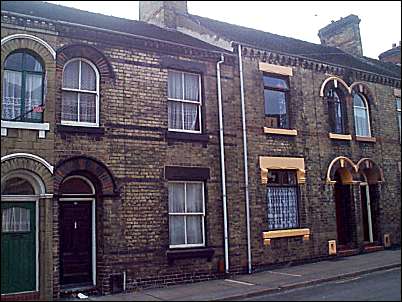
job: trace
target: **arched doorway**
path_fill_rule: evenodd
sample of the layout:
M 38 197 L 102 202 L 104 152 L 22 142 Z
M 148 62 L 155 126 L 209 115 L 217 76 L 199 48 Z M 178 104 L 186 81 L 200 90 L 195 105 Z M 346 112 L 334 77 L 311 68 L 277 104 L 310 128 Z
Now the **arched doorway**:
M 96 248 L 95 193 L 95 188 L 91 181 L 85 177 L 80 175 L 72 175 L 64 179 L 60 186 L 59 211 L 60 260 L 60 285 L 69 287 L 77 285 L 82 286 L 96 284 Z
M 1 294 L 29 292 L 39 291 L 39 195 L 44 193 L 45 188 L 41 179 L 35 174 L 29 171 L 20 169 L 7 174 L 1 181 L 1 203 L 2 219 L 1 242 Z
M 353 212 L 353 199 L 352 194 L 351 181 L 352 177 L 349 171 L 345 168 L 340 168 L 335 171 L 334 179 L 336 182 L 334 188 L 334 192 L 336 215 L 337 234 L 338 244 L 338 249 L 345 249 L 350 248 L 353 242 Z

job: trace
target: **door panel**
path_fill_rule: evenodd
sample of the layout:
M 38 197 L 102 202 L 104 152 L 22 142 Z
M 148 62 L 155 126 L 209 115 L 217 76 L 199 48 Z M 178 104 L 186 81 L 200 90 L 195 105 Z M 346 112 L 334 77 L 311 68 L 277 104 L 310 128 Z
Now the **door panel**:
M 80 201 L 78 202 L 62 202 L 60 205 L 60 248 L 61 270 L 61 284 L 83 283 L 92 282 L 92 210 L 91 201 Z
M 364 241 L 369 241 L 369 224 L 368 219 L 369 219 L 368 215 L 367 206 L 367 199 L 366 186 L 361 186 L 361 201 L 362 217 L 363 231 L 364 237 Z
M 338 244 L 341 245 L 346 245 L 350 244 L 352 240 L 352 236 L 351 231 L 352 231 L 351 218 L 351 194 L 349 185 L 343 185 L 337 183 L 335 186 L 335 193 L 336 215 L 337 226 Z
M 2 212 L 1 254 L 1 293 L 13 293 L 36 290 L 36 219 L 35 202 L 2 202 L 1 206 Z M 24 211 L 24 215 L 20 214 Z

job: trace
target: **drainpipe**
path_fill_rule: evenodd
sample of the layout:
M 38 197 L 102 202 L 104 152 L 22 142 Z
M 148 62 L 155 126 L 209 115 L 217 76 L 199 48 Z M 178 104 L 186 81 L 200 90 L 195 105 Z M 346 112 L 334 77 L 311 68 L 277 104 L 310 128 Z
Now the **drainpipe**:
M 224 243 L 225 249 L 224 247 L 225 259 L 225 273 L 229 273 L 229 250 L 228 233 L 227 210 L 226 180 L 225 167 L 224 141 L 223 115 L 222 103 L 221 82 L 221 75 L 220 66 L 224 61 L 224 57 L 221 53 L 221 60 L 217 62 L 217 80 L 218 98 L 219 120 L 220 147 L 221 174 L 222 180 L 222 193 L 223 207 L 224 229 Z
M 242 58 L 242 53 L 241 46 L 239 43 L 238 48 L 239 69 L 240 85 L 241 104 L 242 114 L 242 120 L 243 142 L 244 165 L 245 183 L 245 188 L 246 210 L 246 215 L 247 237 L 247 245 L 248 267 L 248 273 L 251 274 L 252 272 L 251 252 L 250 235 L 250 219 L 249 196 L 248 170 L 247 144 L 247 136 L 245 114 L 244 87 L 243 73 Z

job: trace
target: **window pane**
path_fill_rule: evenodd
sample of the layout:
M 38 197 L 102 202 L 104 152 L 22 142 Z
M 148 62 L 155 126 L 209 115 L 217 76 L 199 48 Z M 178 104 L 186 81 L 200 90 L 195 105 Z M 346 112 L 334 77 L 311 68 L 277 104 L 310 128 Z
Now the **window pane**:
M 263 76 L 263 78 L 264 86 L 269 87 L 281 89 L 287 90 L 289 89 L 288 85 L 286 81 L 282 79 L 268 76 Z
M 169 213 L 183 213 L 185 212 L 185 208 L 184 204 L 185 200 L 184 195 L 184 183 L 169 183 L 168 187 L 169 197 Z
M 25 88 L 25 113 L 40 105 L 42 105 L 42 75 L 26 73 Z M 27 114 L 23 118 L 27 119 L 42 120 L 42 112 L 32 112 Z
M 180 102 L 169 101 L 168 104 L 168 125 L 169 129 L 183 129 L 183 120 L 182 111 L 183 111 L 182 107 L 182 103 Z
M 81 89 L 83 90 L 96 91 L 96 74 L 94 70 L 88 63 L 81 61 Z
M 197 215 L 198 216 L 187 216 L 187 222 L 186 220 L 187 230 L 187 243 L 190 244 L 202 244 L 203 242 L 202 229 L 202 217 Z
M 360 95 L 356 93 L 355 95 L 354 93 L 353 100 L 353 106 L 364 107 L 364 108 L 366 107 L 365 103 Z
M 190 213 L 192 212 L 201 213 L 203 212 L 203 199 L 202 184 L 200 183 L 188 183 L 186 184 L 186 188 L 187 200 L 186 198 L 187 206 L 187 212 Z
M 96 123 L 96 95 L 92 94 L 84 93 L 80 93 L 80 122 L 95 123 Z
M 24 56 L 23 69 L 27 71 L 42 72 L 42 66 L 40 62 L 34 57 L 31 55 L 27 53 L 24 53 Z
M 65 88 L 78 89 L 79 87 L 78 83 L 79 79 L 79 60 L 68 63 L 65 67 L 63 75 L 63 88 Z
M 185 100 L 199 101 L 199 76 L 197 75 L 184 73 L 185 96 Z
M 4 70 L 3 87 L 2 113 L 2 118 L 8 120 L 13 119 L 21 115 L 21 101 L 22 79 L 22 73 L 8 70 Z
M 74 92 L 66 92 L 64 91 L 62 95 L 62 106 L 61 119 L 64 121 L 78 121 L 78 93 Z
M 34 195 L 35 193 L 33 188 L 30 183 L 26 180 L 22 178 L 18 177 L 8 179 L 2 186 L 1 191 L 2 196 L 3 195 Z
M 401 108 L 401 100 L 400 99 L 396 99 L 396 104 L 397 110 L 399 110 L 400 112 Z
M 276 127 L 284 128 L 288 127 L 288 121 L 286 103 L 286 96 L 284 92 L 268 90 L 264 90 L 265 108 L 265 114 L 273 118 L 276 118 L 276 122 L 271 126 Z
M 174 216 L 170 215 L 169 220 L 169 230 L 170 244 L 173 245 L 185 244 L 185 238 L 184 221 L 185 217 L 183 216 Z
M 30 232 L 30 210 L 28 209 L 17 207 L 2 209 L 2 232 Z
M 281 171 L 274 170 L 270 170 L 269 168 L 268 173 L 268 183 L 271 184 L 279 184 L 281 183 L 280 172 Z
M 17 53 L 14 53 L 8 56 L 5 62 L 5 68 L 8 69 L 18 70 L 21 71 L 22 69 L 22 63 L 23 53 L 21 52 Z
M 364 108 L 355 107 L 354 109 L 354 113 L 355 127 L 356 135 L 361 136 L 370 136 L 369 129 L 368 121 L 367 110 L 363 109 Z
M 297 187 L 282 187 L 268 186 L 267 189 L 268 220 L 268 228 L 271 230 L 278 229 L 295 228 L 299 226 L 298 217 L 298 212 Z
M 168 71 L 168 97 L 170 98 L 179 99 L 183 99 L 183 94 L 182 77 L 182 73 L 172 71 Z
M 71 178 L 66 181 L 62 183 L 60 190 L 61 194 L 92 194 L 94 193 L 92 189 L 88 183 L 82 179 L 78 178 Z
M 190 130 L 197 131 L 200 129 L 199 124 L 199 116 L 198 112 L 199 108 L 199 105 L 195 104 L 188 103 L 184 103 L 183 105 L 184 109 L 184 129 L 186 130 Z

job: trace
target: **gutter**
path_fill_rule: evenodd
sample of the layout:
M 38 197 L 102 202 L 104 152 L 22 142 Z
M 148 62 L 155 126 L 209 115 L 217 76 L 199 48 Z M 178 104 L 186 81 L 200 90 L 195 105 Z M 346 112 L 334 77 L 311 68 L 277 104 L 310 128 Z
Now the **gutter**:
M 238 46 L 239 72 L 240 82 L 241 108 L 242 112 L 242 120 L 243 142 L 244 168 L 245 180 L 245 191 L 246 213 L 247 240 L 247 246 L 248 268 L 248 273 L 251 274 L 252 272 L 252 266 L 250 236 L 250 217 L 249 194 L 249 184 L 248 180 L 249 176 L 248 173 L 247 140 L 247 133 L 245 115 L 245 111 L 244 88 L 244 81 L 242 61 L 242 53 L 241 46 L 239 43 Z
M 217 79 L 218 99 L 219 121 L 220 155 L 221 168 L 222 188 L 223 215 L 224 229 L 224 244 L 225 266 L 225 273 L 229 274 L 229 251 L 228 232 L 227 209 L 226 179 L 225 168 L 224 138 L 223 117 L 222 101 L 221 80 L 221 73 L 220 66 L 224 61 L 224 57 L 221 53 L 221 60 L 217 62 L 216 69 L 217 67 Z

